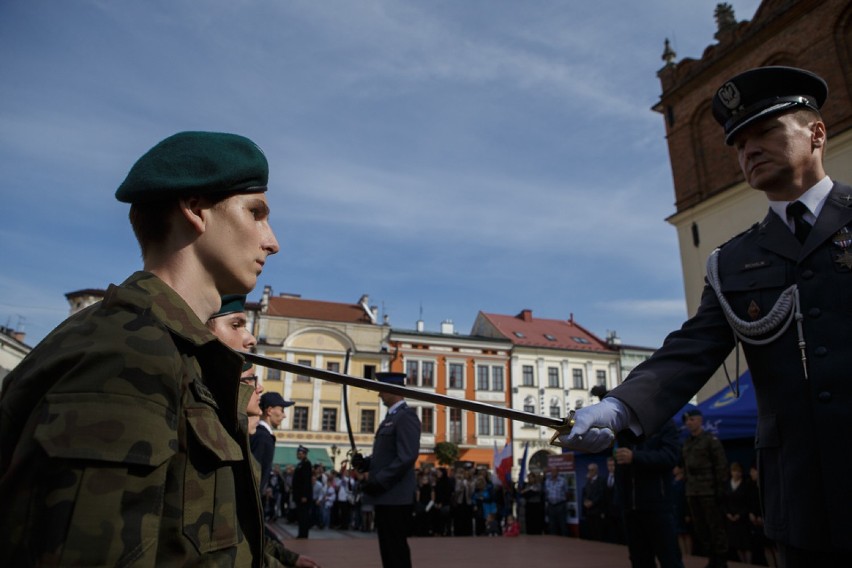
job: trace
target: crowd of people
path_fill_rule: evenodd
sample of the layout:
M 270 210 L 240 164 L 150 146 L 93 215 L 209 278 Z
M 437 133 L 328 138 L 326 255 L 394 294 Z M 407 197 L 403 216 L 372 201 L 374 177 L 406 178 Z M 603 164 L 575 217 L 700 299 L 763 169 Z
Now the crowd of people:
M 625 471 L 622 457 L 627 448 L 617 448 L 606 462 L 606 471 L 599 471 L 596 463 L 589 464 L 586 480 L 580 494 L 575 496 L 573 485 L 553 466 L 545 472 L 530 472 L 523 483 L 500 483 L 492 472 L 485 468 L 423 466 L 418 471 L 410 536 L 418 537 L 551 535 L 568 536 L 575 534 L 581 538 L 627 545 L 631 534 L 631 514 L 647 506 L 623 495 Z M 725 478 L 713 487 L 713 498 L 719 506 L 719 525 L 726 543 L 725 559 L 776 567 L 777 555 L 774 544 L 763 534 L 763 520 L 758 493 L 757 467 L 753 464 L 747 472 L 741 464 L 724 462 Z M 311 470 L 312 499 L 310 517 L 311 528 L 370 532 L 375 530 L 372 506 L 362 503 L 363 489 L 359 480 L 363 477 L 344 460 L 338 471 L 315 463 Z M 681 445 L 678 441 L 676 463 L 669 473 L 671 489 L 664 496 L 672 518 L 673 545 L 680 554 L 673 564 L 678 566 L 680 556 L 707 555 L 711 552 L 696 531 L 695 515 L 687 495 L 687 477 Z M 266 519 L 297 523 L 298 515 L 293 489 L 294 465 L 283 467 L 275 464 L 270 472 L 263 496 Z M 577 500 L 579 527 L 573 533 L 569 526 Z M 633 448 L 633 456 L 642 456 L 642 448 Z

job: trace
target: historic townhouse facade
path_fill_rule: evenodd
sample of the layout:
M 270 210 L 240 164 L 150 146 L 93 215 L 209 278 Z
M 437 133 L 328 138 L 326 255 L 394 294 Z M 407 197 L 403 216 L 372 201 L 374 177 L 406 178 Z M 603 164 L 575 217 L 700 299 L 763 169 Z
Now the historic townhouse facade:
M 526 309 L 514 316 L 479 312 L 472 329 L 474 335 L 508 339 L 512 344 L 510 362 L 511 406 L 528 412 L 563 419 L 569 412 L 597 400 L 589 391 L 595 384 L 611 389 L 621 381 L 621 363 L 619 350 L 577 324 L 572 317 L 567 320 L 534 318 L 531 310 Z M 542 450 L 548 453 L 559 453 L 558 449 L 548 445 L 554 430 L 532 424 L 514 422 L 512 426 L 513 452 L 516 465 L 522 456 L 525 444 L 529 444 L 529 455 Z
M 352 304 L 305 299 L 294 295 L 273 295 L 271 287 L 266 285 L 259 304 L 246 306 L 252 309 L 250 324 L 258 341 L 256 353 L 287 361 L 373 379 L 375 372 L 388 370 L 389 357 L 386 340 L 389 328 L 377 322 L 377 309 L 368 304 L 367 296 Z M 350 446 L 347 431 L 343 401 L 343 387 L 334 383 L 260 367 L 257 371 L 265 392 L 275 391 L 296 404 L 286 410 L 286 417 L 276 435 L 278 447 L 275 463 L 294 464 L 296 447 L 301 443 L 311 450 L 311 461 L 325 461 L 326 452 L 338 468 Z M 368 452 L 372 445 L 373 435 L 384 411 L 376 392 L 349 387 L 347 396 L 351 424 L 358 450 Z

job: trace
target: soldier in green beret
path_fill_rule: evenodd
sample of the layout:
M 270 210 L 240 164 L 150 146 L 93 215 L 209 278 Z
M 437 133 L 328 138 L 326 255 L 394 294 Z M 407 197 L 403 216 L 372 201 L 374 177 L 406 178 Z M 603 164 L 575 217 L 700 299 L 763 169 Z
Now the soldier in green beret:
M 224 295 L 221 300 L 221 308 L 207 322 L 207 326 L 222 343 L 235 350 L 247 351 L 257 344 L 256 339 L 248 328 L 248 321 L 245 311 L 246 295 L 240 294 Z M 238 406 L 239 419 L 245 436 L 253 435 L 257 429 L 262 412 L 260 402 L 260 395 L 263 390 L 257 381 L 253 366 L 247 362 L 243 365 Z M 266 554 L 287 566 L 302 568 L 320 567 L 318 563 L 313 559 L 290 550 L 281 542 L 271 537 L 265 541 L 264 550 Z M 262 481 L 262 466 L 253 456 L 251 460 L 255 476 L 252 480 L 253 508 L 259 511 L 264 510 L 259 489 L 265 485 Z M 244 495 L 248 503 L 248 494 Z
M 268 256 L 277 252 L 279 245 L 269 224 L 269 208 L 266 198 L 268 167 L 264 153 L 247 137 L 213 132 L 182 132 L 161 141 L 138 160 L 116 193 L 117 199 L 130 203 L 130 220 L 142 250 L 143 270 L 107 290 L 103 301 L 75 314 L 52 331 L 5 380 L 0 407 L 0 565 L 156 566 L 200 564 L 215 566 L 273 566 L 279 563 L 264 554 L 262 516 L 247 503 L 254 503 L 250 451 L 238 419 L 239 379 L 244 360 L 217 340 L 204 323 L 219 309 L 222 294 L 246 294 L 254 287 Z

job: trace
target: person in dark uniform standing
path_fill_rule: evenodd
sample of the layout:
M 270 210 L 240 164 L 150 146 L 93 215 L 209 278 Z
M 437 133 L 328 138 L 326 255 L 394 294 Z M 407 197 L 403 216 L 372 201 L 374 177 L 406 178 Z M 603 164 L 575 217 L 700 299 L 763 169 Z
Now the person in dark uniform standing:
M 823 165 L 828 131 L 819 111 L 829 96 L 826 81 L 809 71 L 787 67 L 761 67 L 736 75 L 718 88 L 712 98 L 712 114 L 724 129 L 725 143 L 734 146 L 747 184 L 767 194 L 770 210 L 763 221 L 732 239 L 709 257 L 705 290 L 695 316 L 667 337 L 662 348 L 633 371 L 626 380 L 599 403 L 578 410 L 572 432 L 560 439 L 569 448 L 596 452 L 610 446 L 615 433 L 629 428 L 634 434 L 653 433 L 696 393 L 740 341 L 753 379 L 759 413 L 755 437 L 766 534 L 779 544 L 779 553 L 788 568 L 803 566 L 837 566 L 847 564 L 852 550 L 852 517 L 847 510 L 852 498 L 852 485 L 836 473 L 852 469 L 852 455 L 838 449 L 852 437 L 852 421 L 847 419 L 852 403 L 852 351 L 849 347 L 852 308 L 852 187 L 829 179 Z
M 293 498 L 296 505 L 298 525 L 298 533 L 297 538 L 302 539 L 308 538 L 312 520 L 313 498 L 312 464 L 307 458 L 308 450 L 306 447 L 300 445 L 297 449 L 297 457 L 299 461 L 294 470 L 293 476 L 292 487 Z
M 251 452 L 259 464 L 261 473 L 260 486 L 261 495 L 265 492 L 269 483 L 274 457 L 276 440 L 273 431 L 279 427 L 285 416 L 285 408 L 292 406 L 295 402 L 285 400 L 280 393 L 274 392 L 263 393 L 260 399 L 261 416 L 256 431 L 250 438 Z
M 682 417 L 689 434 L 683 445 L 682 454 L 685 476 L 685 492 L 693 523 L 696 538 L 705 554 L 710 558 L 710 565 L 716 568 L 724 568 L 727 564 L 728 541 L 724 523 L 723 502 L 728 466 L 723 446 L 717 437 L 703 429 L 703 414 L 697 409 L 689 409 Z
M 616 490 L 615 501 L 623 517 L 631 568 L 656 568 L 658 560 L 660 568 L 683 568 L 682 558 L 677 541 L 673 497 L 673 469 L 680 461 L 681 447 L 677 428 L 673 420 L 668 420 L 660 431 L 639 443 L 619 443 L 614 452 Z
M 420 447 L 421 424 L 415 410 L 409 407 L 402 396 L 380 391 L 379 396 L 388 410 L 386 417 L 380 424 L 375 436 L 372 455 L 368 457 L 357 456 L 353 458 L 353 466 L 360 471 L 366 472 L 363 488 L 364 493 L 363 502 L 375 506 L 375 520 L 383 568 L 410 568 L 412 564 L 407 538 L 410 532 L 416 483 L 414 468 Z M 405 373 L 375 373 L 378 380 L 389 384 L 404 385 Z

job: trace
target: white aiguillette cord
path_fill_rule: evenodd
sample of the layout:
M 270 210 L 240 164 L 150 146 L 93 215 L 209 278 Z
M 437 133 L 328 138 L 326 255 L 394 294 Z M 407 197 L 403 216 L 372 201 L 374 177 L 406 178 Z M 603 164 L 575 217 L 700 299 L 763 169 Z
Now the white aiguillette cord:
M 718 270 L 718 257 L 720 249 L 716 248 L 711 254 L 707 262 L 707 274 L 708 282 L 715 293 L 725 316 L 735 335 L 735 339 L 751 345 L 765 345 L 774 341 L 786 331 L 795 318 L 797 327 L 798 341 L 805 379 L 808 380 L 806 350 L 806 345 L 803 334 L 802 322 L 803 318 L 801 310 L 798 287 L 795 283 L 783 291 L 770 312 L 764 317 L 754 321 L 745 321 L 737 316 L 723 295 Z M 773 334 L 763 339 L 754 339 L 769 333 Z

